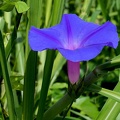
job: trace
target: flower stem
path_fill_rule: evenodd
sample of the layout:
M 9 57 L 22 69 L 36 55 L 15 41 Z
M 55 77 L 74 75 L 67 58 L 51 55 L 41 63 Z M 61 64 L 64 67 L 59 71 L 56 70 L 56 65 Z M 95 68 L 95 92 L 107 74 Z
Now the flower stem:
M 63 112 L 61 111 L 69 105 L 69 104 L 73 102 L 74 98 L 70 97 L 68 93 L 67 93 L 63 96 L 65 97 L 63 97 L 49 109 L 44 113 L 43 120 L 53 120 L 56 116 L 58 113 Z
M 114 69 L 119 67 L 120 63 L 120 55 L 116 57 L 112 59 L 112 60 L 98 66 L 91 72 L 81 81 L 76 84 L 72 85 L 72 89 L 71 87 L 68 91 L 70 93 L 67 93 L 56 103 L 44 113 L 43 120 L 53 120 L 56 116 L 58 114 L 69 105 L 78 97 L 82 94 L 84 90 L 88 88 L 88 87 L 102 76 L 107 72 Z

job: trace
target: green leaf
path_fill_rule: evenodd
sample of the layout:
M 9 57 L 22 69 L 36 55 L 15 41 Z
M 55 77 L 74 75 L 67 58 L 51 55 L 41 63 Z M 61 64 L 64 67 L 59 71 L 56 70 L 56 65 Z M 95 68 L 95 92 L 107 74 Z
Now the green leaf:
M 96 105 L 91 102 L 89 97 L 81 97 L 77 99 L 76 102 L 73 103 L 72 107 L 79 110 L 83 110 L 80 112 L 83 112 L 83 114 L 87 114 L 89 116 L 94 119 L 97 117 L 98 113 L 99 113 L 97 108 Z M 94 114 L 93 115 L 93 113 L 94 113 Z
M 82 119 L 71 117 L 72 116 L 68 117 L 66 116 L 64 119 L 65 120 L 80 120 Z M 63 120 L 63 118 L 64 117 L 58 116 L 53 120 Z M 86 120 L 87 120 L 87 119 L 86 118 Z
M 3 75 L 5 87 L 7 100 L 8 109 L 9 115 L 10 120 L 16 120 L 17 115 L 16 117 L 16 115 L 14 101 L 12 89 L 9 75 L 8 71 L 7 62 L 5 54 L 5 52 L 3 40 L 1 30 L 0 33 L 0 61 Z
M 65 83 L 54 83 L 51 88 L 52 89 L 62 89 L 67 88 L 68 85 Z
M 13 89 L 22 91 L 23 89 L 23 84 L 20 83 L 20 82 L 24 77 L 19 75 L 17 76 L 10 76 L 10 77 L 12 88 Z
M 15 6 L 17 10 L 18 13 L 22 13 L 27 11 L 29 8 L 28 6 L 25 2 L 21 1 L 17 1 L 19 2 L 15 2 Z
M 116 0 L 116 7 L 119 11 L 120 9 L 120 1 L 118 0 Z
M 51 71 L 53 67 L 53 63 L 55 55 L 55 51 L 47 51 L 45 66 L 44 69 L 45 67 L 44 72 L 42 86 L 40 96 L 39 107 L 37 115 L 37 120 L 42 119 L 43 117 L 44 110 L 45 106 L 45 103 L 47 95 L 50 82 L 51 75 L 52 73 Z M 63 11 L 63 9 L 65 1 L 64 0 L 60 0 L 58 1 L 54 1 L 53 8 L 52 19 L 51 23 L 52 21 L 51 25 L 55 25 L 56 24 L 60 21 Z M 49 116 L 50 118 L 50 116 L 47 114 L 44 119 L 48 119 L 50 120 Z M 53 113 L 53 116 L 51 116 L 51 118 L 53 117 L 54 115 Z
M 70 110 L 71 114 L 73 114 L 79 116 L 78 118 L 80 119 L 78 120 L 84 120 L 82 119 L 87 120 L 92 120 L 89 116 L 83 115 L 83 113 L 78 112 L 80 111 L 71 110 L 73 109 Z M 77 120 L 79 119 L 74 118 L 72 119 L 70 120 Z M 65 118 L 67 118 L 66 116 Z M 69 117 L 68 116 L 68 118 L 69 118 Z M 71 118 L 71 117 L 70 116 L 70 118 Z
M 33 120 L 33 112 L 34 100 L 35 84 L 37 69 L 36 70 L 37 62 L 37 52 L 35 52 L 31 50 L 28 57 L 26 64 L 26 68 L 24 78 L 24 83 L 23 94 L 24 92 L 23 97 L 23 120 Z M 33 63 L 35 64 L 30 64 Z
M 72 103 L 74 98 L 70 97 L 68 93 L 66 93 L 61 99 L 52 106 L 44 113 L 43 120 L 52 120 L 59 114 L 57 113 L 61 113 L 63 109 L 67 107 L 70 103 Z
M 116 101 L 110 98 L 109 98 L 103 107 L 96 119 L 97 120 L 115 120 L 117 116 L 120 112 L 120 103 L 119 103 Z M 120 83 L 119 81 L 114 89 L 114 91 L 119 92 L 120 92 Z
M 118 102 L 120 102 L 120 93 L 115 91 L 110 90 L 103 88 L 100 87 L 94 84 L 93 84 L 88 88 L 90 91 L 97 92 L 102 95 L 117 101 Z
M 58 53 L 56 57 L 54 62 L 54 66 L 52 71 L 51 80 L 52 78 L 51 83 L 50 85 L 52 86 L 52 85 L 55 81 L 61 70 L 66 61 L 64 57 L 59 53 Z
M 0 6 L 0 10 L 2 10 L 8 12 L 12 11 L 15 5 L 14 2 L 7 2 L 5 3 Z

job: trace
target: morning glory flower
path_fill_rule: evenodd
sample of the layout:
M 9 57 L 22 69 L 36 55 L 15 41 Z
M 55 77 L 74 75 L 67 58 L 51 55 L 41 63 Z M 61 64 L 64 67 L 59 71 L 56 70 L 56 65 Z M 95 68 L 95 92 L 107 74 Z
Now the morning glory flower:
M 52 49 L 57 50 L 67 59 L 68 72 L 68 76 L 71 83 L 71 84 L 75 84 L 78 81 L 80 72 L 80 64 L 79 62 L 83 61 L 87 61 L 93 58 L 94 58 L 100 53 L 104 46 L 107 46 L 115 48 L 117 47 L 119 38 L 117 33 L 116 26 L 110 22 L 109 21 L 105 23 L 102 25 L 95 24 L 90 22 L 87 22 L 79 18 L 77 15 L 73 14 L 64 14 L 60 23 L 54 26 L 49 28 L 40 29 L 34 28 L 36 27 L 31 27 L 29 31 L 28 40 L 29 38 L 29 44 L 32 50 L 36 51 L 40 51 L 48 49 Z

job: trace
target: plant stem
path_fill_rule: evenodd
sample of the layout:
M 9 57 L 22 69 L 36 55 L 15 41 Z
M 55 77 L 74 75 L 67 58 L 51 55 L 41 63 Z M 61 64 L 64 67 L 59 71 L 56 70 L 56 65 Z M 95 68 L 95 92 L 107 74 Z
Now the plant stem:
M 43 117 L 44 119 L 42 120 L 54 120 L 52 119 L 56 117 L 55 116 L 61 112 L 62 112 L 62 110 L 68 106 L 71 102 L 81 95 L 86 88 L 87 88 L 99 78 L 109 71 L 115 69 L 116 67 L 117 69 L 120 64 L 120 60 L 119 62 L 120 56 L 120 55 L 118 56 L 117 56 L 110 61 L 107 62 L 98 66 L 83 79 L 79 84 L 71 86 L 74 88 L 72 88 L 68 91 L 70 93 L 68 94 L 69 93 L 64 94 L 66 95 L 62 97 L 64 98 L 62 98 L 49 109 L 44 113 L 44 117 Z M 72 92 L 73 92 L 75 93 L 73 94 Z M 71 90 L 73 91 L 69 91 Z M 70 96 L 68 95 L 70 94 Z
M 73 102 L 74 98 L 70 97 L 68 93 L 67 93 L 63 96 L 65 97 L 63 97 L 56 103 L 47 111 L 44 113 L 43 120 L 53 120 L 56 116 L 58 113 L 59 113 L 71 103 Z

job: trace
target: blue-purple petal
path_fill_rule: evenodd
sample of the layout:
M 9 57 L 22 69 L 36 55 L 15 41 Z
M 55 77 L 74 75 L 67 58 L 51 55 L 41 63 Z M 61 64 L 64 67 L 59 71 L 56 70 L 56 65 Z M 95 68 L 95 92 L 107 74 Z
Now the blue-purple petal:
M 115 48 L 117 47 L 119 38 L 118 37 L 116 26 L 111 23 L 112 22 L 107 22 L 101 26 L 93 23 L 84 21 L 74 14 L 64 14 L 60 23 L 55 26 L 49 28 L 43 29 L 38 29 L 34 27 L 31 27 L 28 37 L 29 39 L 29 44 L 32 50 L 37 51 L 41 51 L 47 49 L 55 49 L 59 50 L 62 55 L 68 60 L 75 62 L 82 61 L 87 61 L 97 56 L 101 51 L 104 46 L 109 46 Z
M 62 47 L 60 41 L 59 43 L 60 35 L 57 31 L 49 29 L 38 29 L 34 27 L 31 27 L 31 28 L 28 35 L 29 43 L 30 46 L 32 50 L 37 51 L 41 51 L 47 49 L 55 49 L 60 47 L 60 48 Z
M 106 23 L 97 28 L 87 35 L 85 36 L 82 42 L 81 47 L 92 45 L 97 44 L 106 44 L 104 45 L 109 46 L 115 48 L 117 47 L 119 38 L 118 37 L 116 26 L 114 25 L 110 22 L 106 22 Z
M 61 41 L 65 47 L 66 48 L 74 48 L 74 46 L 77 47 L 75 46 L 79 46 L 79 45 L 82 41 L 83 39 L 81 38 L 83 38 L 90 32 L 99 27 L 100 26 L 91 22 L 87 22 L 78 17 L 77 15 L 73 14 L 64 14 L 60 23 L 61 24 L 57 24 L 59 25 L 52 27 L 57 30 L 62 34 L 63 38 L 64 39 L 60 39 L 63 41 Z
M 101 51 L 105 45 L 103 44 L 99 45 L 94 45 L 86 47 L 81 48 L 74 50 L 62 49 L 58 49 L 61 54 L 68 60 L 75 62 L 82 61 L 87 61 L 91 59 L 96 57 Z

